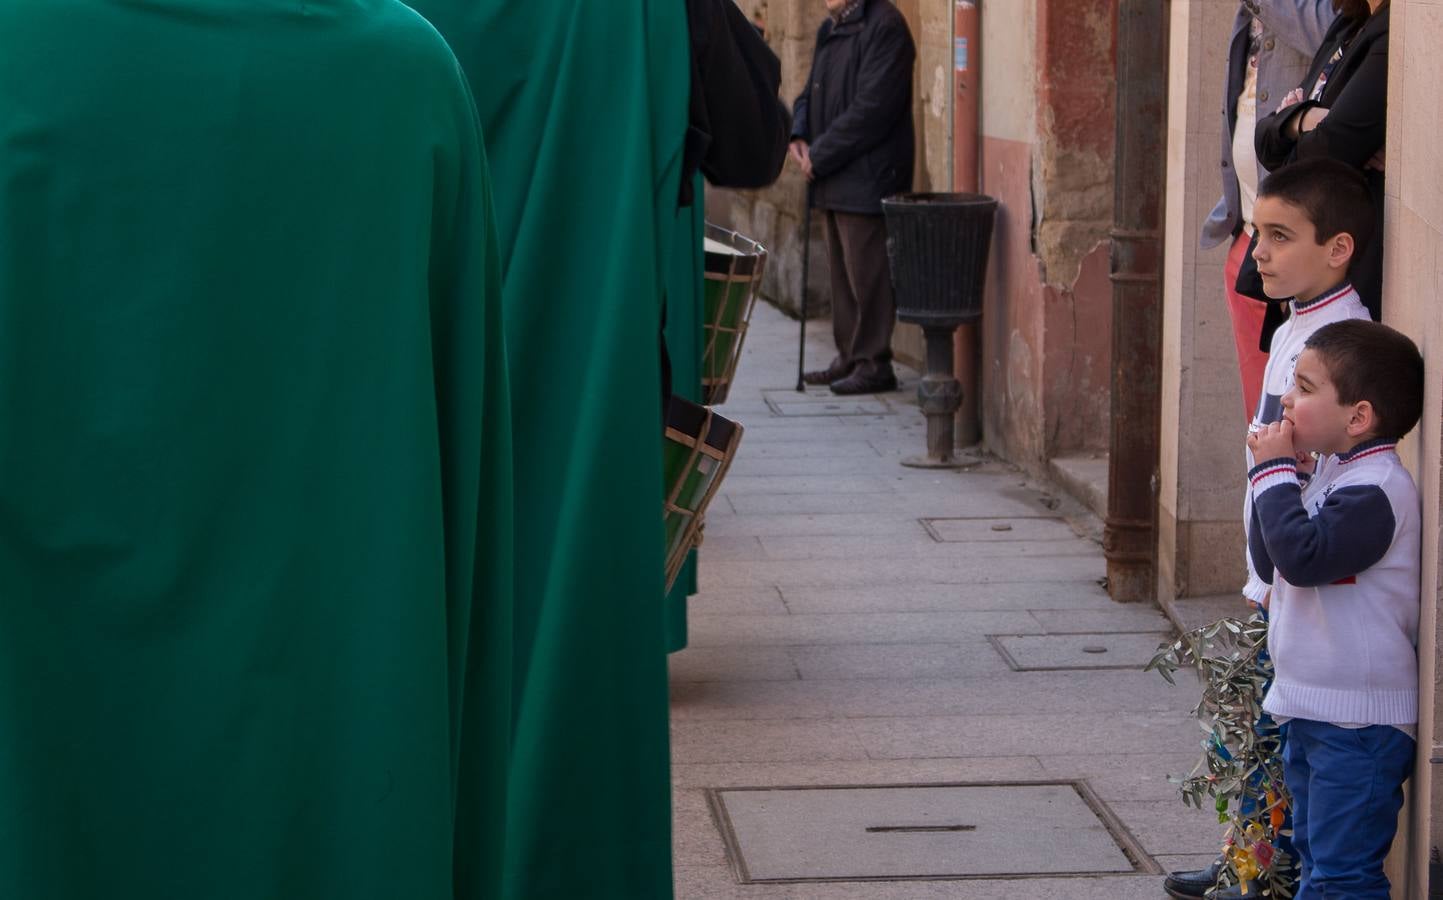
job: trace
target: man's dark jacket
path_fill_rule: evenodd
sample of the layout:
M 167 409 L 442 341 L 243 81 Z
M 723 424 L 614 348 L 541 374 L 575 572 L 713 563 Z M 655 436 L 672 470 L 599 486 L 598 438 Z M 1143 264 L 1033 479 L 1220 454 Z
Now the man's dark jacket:
M 866 0 L 837 24 L 830 16 L 819 29 L 811 74 L 794 107 L 792 136 L 808 141 L 815 180 L 812 195 L 814 207 L 843 212 L 881 214 L 881 198 L 911 189 L 915 153 L 912 112 L 912 73 L 916 50 L 904 17 L 889 0 Z

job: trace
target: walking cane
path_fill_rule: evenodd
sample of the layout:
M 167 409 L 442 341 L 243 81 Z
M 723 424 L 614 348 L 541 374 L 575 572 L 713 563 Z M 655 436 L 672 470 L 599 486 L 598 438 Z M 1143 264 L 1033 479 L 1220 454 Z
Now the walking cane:
M 804 209 L 802 233 L 802 269 L 801 282 L 799 351 L 796 392 L 804 392 L 804 366 L 806 331 L 811 228 L 811 186 L 808 185 Z

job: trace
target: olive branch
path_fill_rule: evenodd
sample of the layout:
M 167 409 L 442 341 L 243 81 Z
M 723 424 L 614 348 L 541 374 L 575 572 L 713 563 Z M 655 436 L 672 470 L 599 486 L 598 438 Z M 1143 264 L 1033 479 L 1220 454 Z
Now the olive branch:
M 1279 834 L 1291 835 L 1283 829 L 1285 811 L 1292 802 L 1283 780 L 1280 734 L 1275 726 L 1258 724 L 1263 720 L 1262 699 L 1273 671 L 1266 653 L 1267 623 L 1260 613 L 1243 620 L 1229 617 L 1186 633 L 1172 644 L 1163 644 L 1145 669 L 1156 671 L 1172 685 L 1178 669 L 1194 669 L 1203 685 L 1202 697 L 1193 712 L 1203 730 L 1202 757 L 1187 777 L 1169 779 L 1179 784 L 1184 805 L 1200 809 L 1209 807 L 1216 811 L 1220 823 L 1228 824 L 1223 850 L 1226 863 L 1223 880 L 1232 884 L 1264 880 L 1257 895 L 1285 900 L 1294 894 L 1292 859 L 1276 845 Z M 1241 814 L 1245 803 L 1253 808 L 1247 816 Z

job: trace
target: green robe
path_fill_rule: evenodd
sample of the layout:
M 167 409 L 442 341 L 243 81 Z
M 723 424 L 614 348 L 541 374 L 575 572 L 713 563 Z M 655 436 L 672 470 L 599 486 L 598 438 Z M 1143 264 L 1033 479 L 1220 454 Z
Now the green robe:
M 0 4 L 0 796 L 0 897 L 22 900 L 475 900 L 498 896 L 510 695 L 511 520 L 509 411 L 490 190 L 474 109 L 455 59 L 433 28 L 395 0 L 9 0 Z
M 517 449 L 517 574 L 515 730 L 505 873 L 508 898 L 652 900 L 671 896 L 668 722 L 664 619 L 659 331 L 663 288 L 676 221 L 682 145 L 687 125 L 689 50 L 685 4 L 679 0 L 411 0 L 450 41 L 471 81 L 496 182 Z

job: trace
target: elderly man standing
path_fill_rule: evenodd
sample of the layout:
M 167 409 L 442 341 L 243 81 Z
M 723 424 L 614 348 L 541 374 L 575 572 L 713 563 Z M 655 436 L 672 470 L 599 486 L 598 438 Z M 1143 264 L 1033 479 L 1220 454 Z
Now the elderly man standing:
M 888 270 L 881 198 L 910 188 L 913 172 L 912 68 L 917 54 L 904 17 L 889 0 L 825 0 L 829 15 L 818 32 L 812 69 L 806 86 L 795 103 L 790 153 L 810 183 L 809 204 L 825 213 L 836 355 L 828 368 L 804 374 L 808 384 L 829 384 L 835 394 L 865 394 L 897 389 L 890 348 L 895 316 L 895 304 Z

